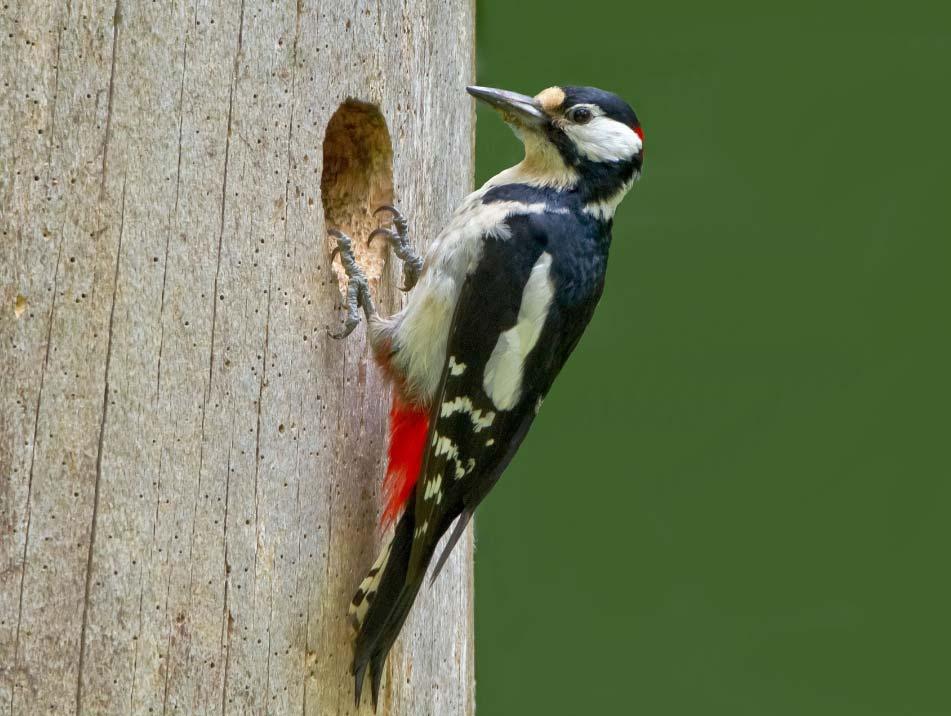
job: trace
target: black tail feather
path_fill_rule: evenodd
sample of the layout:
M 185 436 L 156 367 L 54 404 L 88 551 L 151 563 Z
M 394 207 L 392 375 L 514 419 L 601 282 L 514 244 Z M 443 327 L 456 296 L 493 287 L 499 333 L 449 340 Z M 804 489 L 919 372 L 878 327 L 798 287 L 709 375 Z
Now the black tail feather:
M 378 653 L 371 661 L 371 693 L 373 710 L 376 712 L 378 707 L 379 693 L 381 687 L 383 670 L 384 665 L 387 653 Z M 387 647 L 387 652 L 390 650 Z
M 363 684 L 367 667 L 367 664 L 354 671 L 355 687 L 355 707 L 359 708 L 361 700 Z
M 406 509 L 397 524 L 390 545 L 384 551 L 384 562 L 375 564 L 354 599 L 351 612 L 358 630 L 355 642 L 355 653 L 352 669 L 354 677 L 356 703 L 359 707 L 365 675 L 369 668 L 371 683 L 371 695 L 375 712 L 378 701 L 385 660 L 408 614 L 425 575 L 425 564 L 419 575 L 408 575 L 409 560 L 413 542 L 415 523 L 412 495 Z
M 456 525 L 440 555 L 432 571 L 430 582 L 430 586 L 435 582 L 452 551 L 464 532 L 472 516 L 474 511 L 467 506 L 456 521 Z

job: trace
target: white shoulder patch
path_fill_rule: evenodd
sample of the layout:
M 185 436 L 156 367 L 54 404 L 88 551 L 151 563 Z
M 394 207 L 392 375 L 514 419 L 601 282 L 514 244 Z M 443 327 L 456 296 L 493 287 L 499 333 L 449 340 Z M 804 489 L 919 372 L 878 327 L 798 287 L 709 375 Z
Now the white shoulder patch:
M 510 410 L 515 406 L 521 396 L 522 378 L 525 359 L 535 346 L 545 322 L 554 292 L 550 271 L 552 256 L 545 251 L 534 264 L 524 290 L 516 324 L 501 334 L 487 363 L 483 379 L 483 387 L 498 410 Z
M 407 306 L 392 319 L 396 362 L 411 390 L 426 402 L 436 396 L 445 363 L 451 321 L 464 281 L 480 259 L 485 236 L 509 239 L 509 229 L 505 219 L 514 214 L 540 214 L 548 211 L 545 203 L 525 204 L 513 201 L 481 203 L 482 196 L 492 187 L 488 184 L 469 196 L 428 250 L 423 272 Z M 465 364 L 453 361 L 450 365 L 451 375 L 459 375 L 466 370 Z

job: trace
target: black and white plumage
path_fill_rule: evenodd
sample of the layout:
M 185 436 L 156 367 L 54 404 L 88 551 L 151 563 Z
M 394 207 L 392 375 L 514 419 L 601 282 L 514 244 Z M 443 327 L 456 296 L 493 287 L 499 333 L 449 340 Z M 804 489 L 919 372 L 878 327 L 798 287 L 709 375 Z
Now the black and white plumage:
M 587 87 L 552 87 L 533 97 L 471 86 L 468 92 L 497 108 L 526 146 L 525 160 L 498 175 L 468 197 L 427 252 L 420 279 L 406 308 L 390 318 L 379 317 L 367 303 L 370 341 L 376 355 L 395 382 L 394 422 L 397 405 L 424 416 L 418 462 L 396 465 L 392 444 L 390 470 L 401 470 L 406 499 L 392 537 L 358 591 L 350 610 L 358 631 L 353 668 L 358 702 L 366 670 L 370 668 L 374 705 L 380 686 L 384 661 L 424 580 L 440 539 L 455 521 L 457 525 L 433 573 L 434 578 L 478 504 L 496 483 L 522 441 L 555 378 L 589 322 L 603 289 L 614 210 L 641 172 L 644 137 L 634 110 L 613 94 Z M 393 440 L 403 439 L 394 427 Z

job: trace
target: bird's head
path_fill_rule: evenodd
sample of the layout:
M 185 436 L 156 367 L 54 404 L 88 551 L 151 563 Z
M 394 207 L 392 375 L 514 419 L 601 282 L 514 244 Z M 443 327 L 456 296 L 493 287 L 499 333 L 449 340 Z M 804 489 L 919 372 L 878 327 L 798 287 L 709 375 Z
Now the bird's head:
M 641 171 L 643 156 L 643 133 L 636 114 L 626 102 L 614 94 L 596 88 L 571 86 L 547 88 L 534 97 L 491 88 L 469 86 L 467 92 L 498 110 L 525 145 L 525 159 L 515 170 L 530 183 L 577 191 L 586 202 L 619 202 Z

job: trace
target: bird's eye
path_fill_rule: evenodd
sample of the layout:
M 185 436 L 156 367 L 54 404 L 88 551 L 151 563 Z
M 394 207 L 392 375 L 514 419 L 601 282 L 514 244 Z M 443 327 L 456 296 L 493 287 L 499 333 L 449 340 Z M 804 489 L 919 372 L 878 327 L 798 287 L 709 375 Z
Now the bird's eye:
M 567 118 L 571 121 L 577 124 L 585 124 L 593 118 L 593 114 L 588 108 L 582 107 L 576 107 L 568 111 Z

